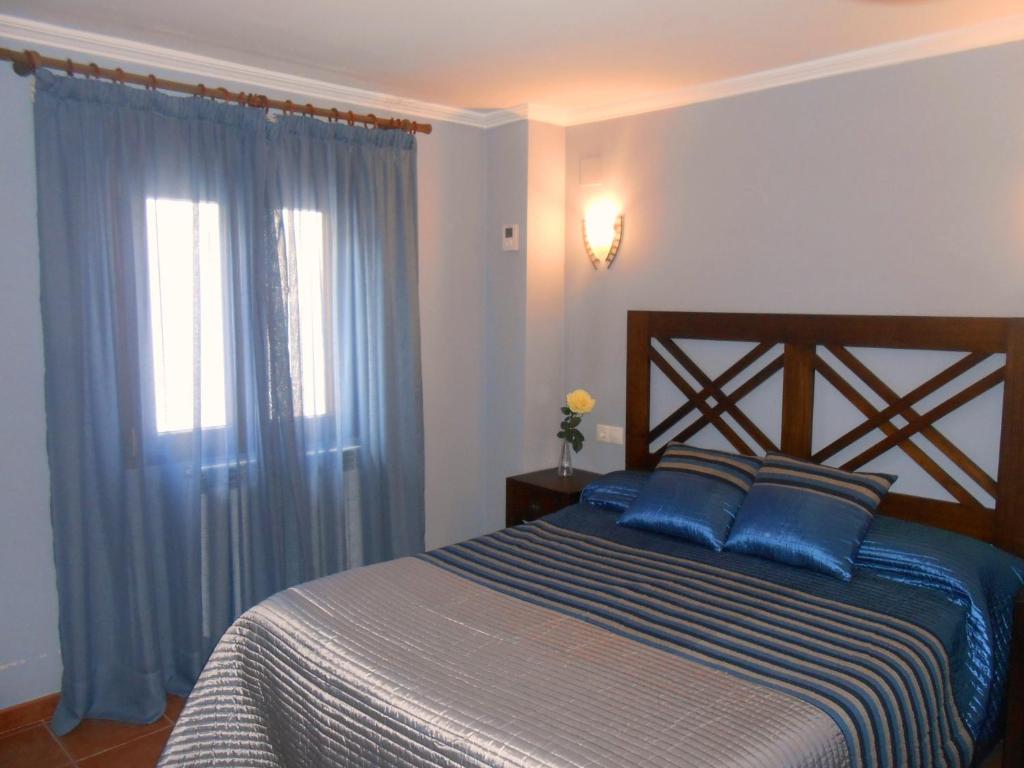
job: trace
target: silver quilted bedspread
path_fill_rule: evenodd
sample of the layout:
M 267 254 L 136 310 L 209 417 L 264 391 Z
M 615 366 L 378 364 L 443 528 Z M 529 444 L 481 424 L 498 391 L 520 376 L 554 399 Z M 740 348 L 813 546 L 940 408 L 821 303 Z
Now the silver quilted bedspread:
M 850 764 L 846 744 L 833 719 L 808 703 L 615 634 L 566 615 L 495 591 L 419 559 L 407 558 L 334 576 L 282 592 L 243 615 L 223 638 L 204 671 L 165 749 L 159 766 L 574 766 L 751 766 L 838 767 Z

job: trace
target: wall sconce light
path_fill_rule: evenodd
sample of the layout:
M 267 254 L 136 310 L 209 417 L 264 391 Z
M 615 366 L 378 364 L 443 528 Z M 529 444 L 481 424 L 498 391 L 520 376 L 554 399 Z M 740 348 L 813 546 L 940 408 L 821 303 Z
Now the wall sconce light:
M 595 269 L 609 268 L 617 254 L 622 234 L 623 218 L 616 205 L 610 200 L 605 199 L 592 202 L 585 211 L 582 230 L 585 249 Z

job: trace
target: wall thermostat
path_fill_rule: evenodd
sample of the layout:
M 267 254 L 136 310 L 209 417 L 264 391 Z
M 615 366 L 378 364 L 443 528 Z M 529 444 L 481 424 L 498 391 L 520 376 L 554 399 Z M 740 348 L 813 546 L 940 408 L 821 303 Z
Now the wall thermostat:
M 519 229 L 517 224 L 506 225 L 502 229 L 502 251 L 519 251 Z

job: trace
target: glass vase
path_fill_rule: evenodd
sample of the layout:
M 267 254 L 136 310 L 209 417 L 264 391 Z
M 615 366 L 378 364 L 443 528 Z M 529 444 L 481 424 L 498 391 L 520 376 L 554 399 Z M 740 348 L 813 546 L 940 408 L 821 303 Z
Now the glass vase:
M 568 477 L 573 474 L 572 457 L 572 447 L 568 440 L 563 440 L 560 459 L 557 471 L 558 476 L 563 477 Z

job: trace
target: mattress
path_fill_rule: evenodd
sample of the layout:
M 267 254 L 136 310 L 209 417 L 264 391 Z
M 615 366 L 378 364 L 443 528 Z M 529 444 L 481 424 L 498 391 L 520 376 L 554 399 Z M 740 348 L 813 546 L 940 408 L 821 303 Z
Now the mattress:
M 349 571 L 284 591 L 243 614 L 222 639 L 194 689 L 162 756 L 160 766 L 781 766 L 969 766 L 974 744 L 959 711 L 971 694 L 964 656 L 965 609 L 936 591 L 866 576 L 848 582 L 746 556 L 715 552 L 670 538 L 615 526 L 615 514 L 583 504 L 538 521 L 414 557 Z

